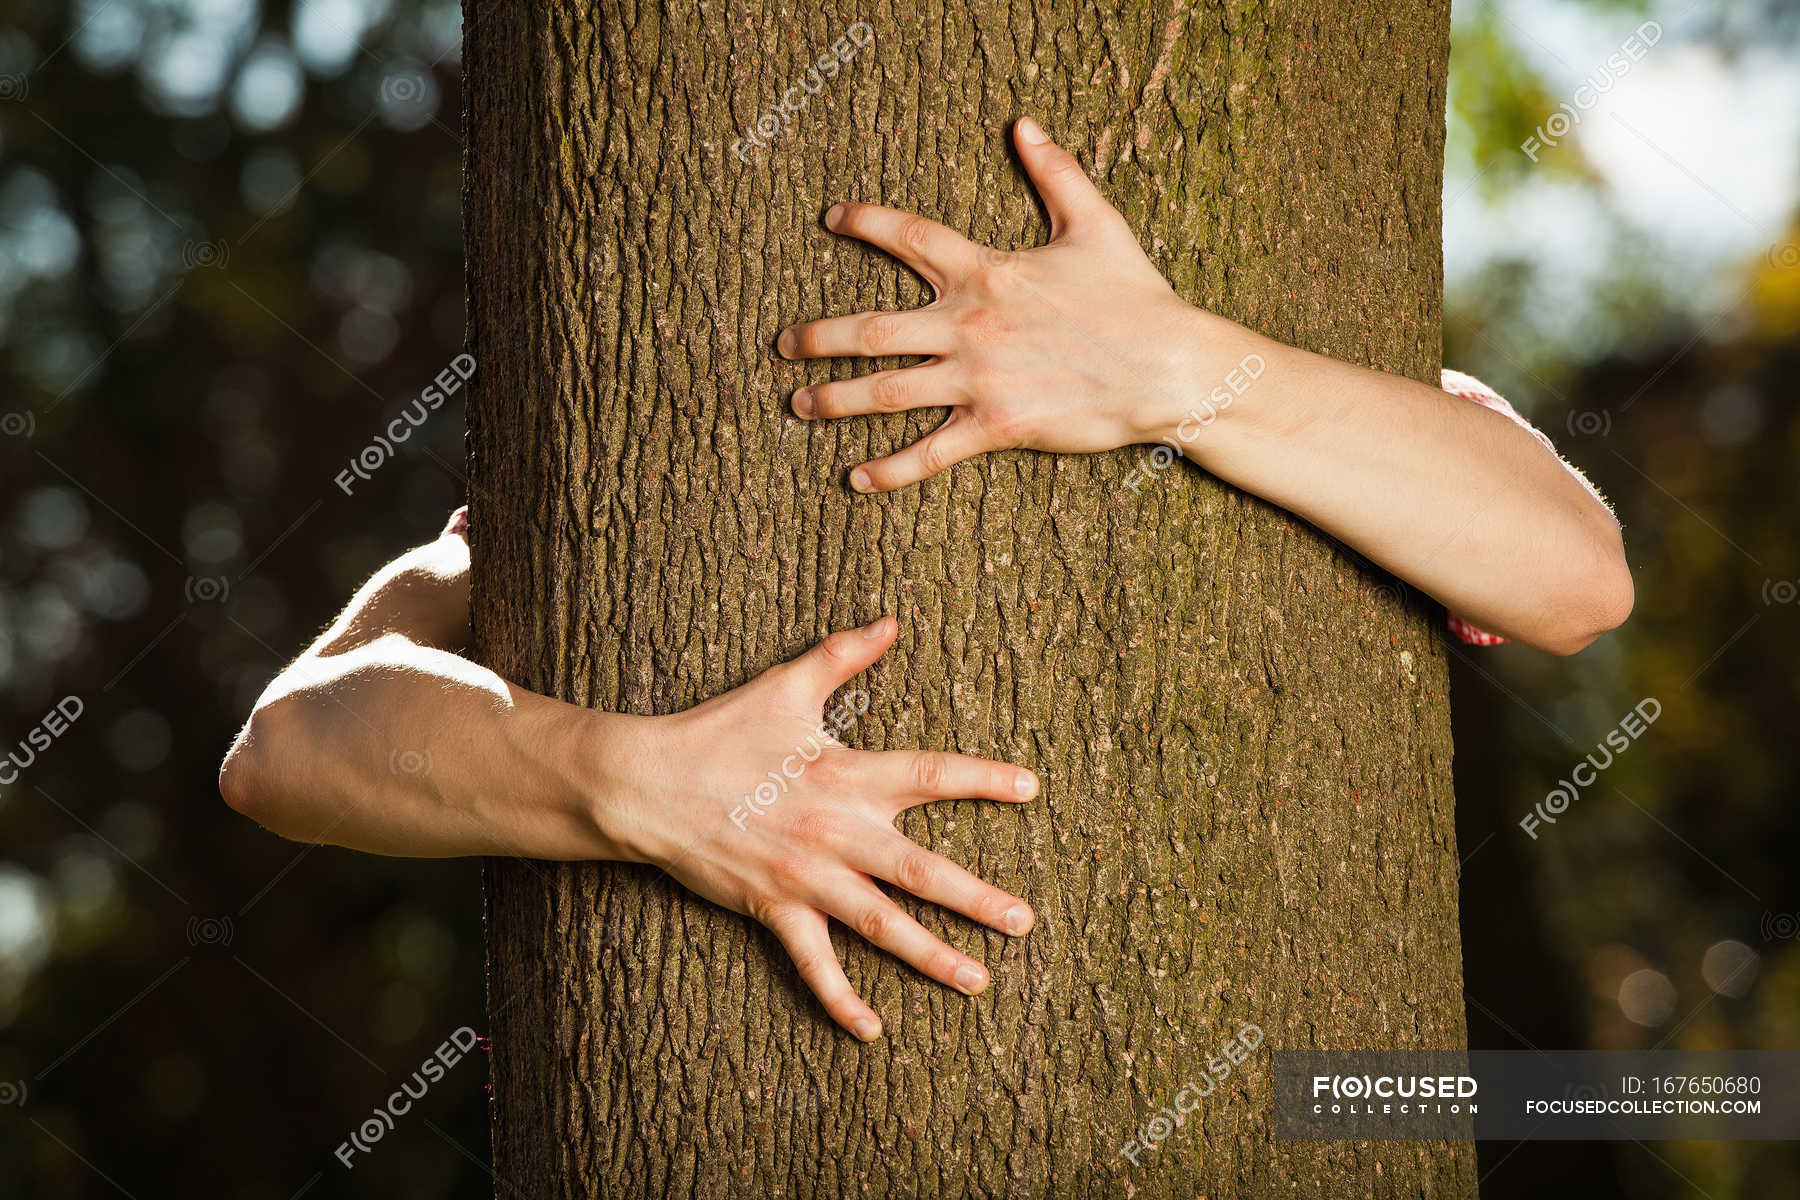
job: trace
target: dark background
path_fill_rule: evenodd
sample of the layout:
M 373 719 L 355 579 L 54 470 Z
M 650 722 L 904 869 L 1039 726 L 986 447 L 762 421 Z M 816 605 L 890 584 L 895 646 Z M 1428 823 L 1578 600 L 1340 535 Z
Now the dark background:
M 479 873 L 474 862 L 400 862 L 281 842 L 225 809 L 215 789 L 217 762 L 260 689 L 383 560 L 433 535 L 462 495 L 462 405 L 454 399 L 347 497 L 332 481 L 462 348 L 457 6 L 330 0 L 260 9 L 246 0 L 26 2 L 0 18 L 0 745 L 12 750 L 62 697 L 79 697 L 82 716 L 0 796 L 0 1195 L 487 1196 L 482 1059 L 463 1062 L 347 1173 L 332 1150 L 455 1029 L 482 1029 Z M 1522 650 L 1452 647 L 1467 984 L 1472 1044 L 1491 1048 L 1800 1048 L 1793 722 L 1797 626 L 1795 378 L 1800 378 L 1800 95 L 1790 20 L 1754 6 L 1495 1 L 1457 9 L 1446 213 L 1446 362 L 1486 378 L 1542 426 L 1617 504 L 1638 589 L 1629 626 L 1570 661 Z M 1789 1144 L 1482 1145 L 1485 1196 L 1761 1197 L 1800 1191 L 1800 1167 Z M 1663 705 L 1652 729 L 1533 840 L 1517 821 L 1645 696 Z M 1570 136 L 1532 156 L 1519 147 L 1587 78 L 1610 85 Z M 1661 36 L 1621 79 L 1606 74 L 1605 57 L 1652 16 Z

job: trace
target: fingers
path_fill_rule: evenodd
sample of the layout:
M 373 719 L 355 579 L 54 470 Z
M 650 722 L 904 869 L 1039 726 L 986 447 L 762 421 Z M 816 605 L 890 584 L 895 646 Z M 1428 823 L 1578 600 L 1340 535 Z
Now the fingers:
M 947 752 L 914 750 L 856 753 L 856 759 L 866 772 L 866 778 L 886 796 L 894 798 L 894 814 L 916 805 L 942 799 L 979 798 L 1018 803 L 1036 797 L 1039 783 L 1033 771 L 1005 763 Z
M 824 218 L 826 226 L 834 232 L 858 238 L 885 251 L 920 273 L 941 293 L 948 281 L 966 271 L 978 261 L 979 247 L 949 228 L 923 217 L 878 205 L 846 202 L 833 205 Z
M 836 689 L 877 661 L 893 642 L 898 632 L 897 622 L 891 617 L 885 616 L 867 626 L 832 634 L 792 661 L 776 669 L 791 674 L 805 691 L 822 705 Z
M 795 907 L 780 910 L 765 922 L 776 935 L 794 962 L 803 980 L 819 999 L 833 1020 L 865 1043 L 880 1037 L 882 1023 L 873 1011 L 852 988 L 830 942 L 827 920 L 823 914 L 813 909 Z
M 831 898 L 827 911 L 865 939 L 915 967 L 925 975 L 971 996 L 985 990 L 991 978 L 983 965 L 946 945 L 903 911 L 878 888 L 864 879 L 861 884 L 846 887 L 842 896 Z
M 953 345 L 953 329 L 942 312 L 926 309 L 899 313 L 882 312 L 862 313 L 820 320 L 791 327 L 782 333 L 776 346 L 785 359 L 803 359 L 855 356 L 868 357 L 911 355 L 936 355 L 946 353 Z
M 1025 168 L 1045 205 L 1051 220 L 1051 239 L 1060 238 L 1067 229 L 1101 212 L 1110 213 L 1114 211 L 1073 156 L 1050 140 L 1039 124 L 1030 117 L 1022 117 L 1014 126 L 1015 144 Z
M 867 873 L 895 884 L 922 899 L 958 912 L 980 923 L 1013 936 L 1022 936 L 1031 929 L 1036 919 L 1029 905 L 1023 900 L 989 884 L 952 861 L 919 846 L 903 836 L 896 835 L 863 852 L 856 864 Z
M 987 444 L 977 422 L 959 418 L 965 410 L 958 409 L 936 430 L 896 453 L 858 466 L 851 472 L 850 483 L 856 491 L 866 493 L 891 491 L 936 475 L 951 465 L 994 448 Z
M 793 396 L 795 414 L 805 419 L 821 419 L 901 411 L 927 407 L 954 405 L 964 397 L 952 382 L 958 377 L 946 364 L 935 362 L 898 370 L 878 372 L 851 380 L 835 381 L 801 388 Z

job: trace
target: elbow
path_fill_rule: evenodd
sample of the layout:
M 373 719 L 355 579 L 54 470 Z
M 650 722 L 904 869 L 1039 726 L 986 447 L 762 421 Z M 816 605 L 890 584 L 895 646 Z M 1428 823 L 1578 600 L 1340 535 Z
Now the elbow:
M 254 819 L 261 806 L 264 769 L 259 761 L 262 751 L 256 748 L 255 721 L 254 713 L 226 755 L 219 772 L 219 792 L 226 805 L 235 812 Z
M 220 768 L 219 791 L 226 805 L 235 812 L 268 827 L 276 807 L 275 796 L 278 773 L 274 763 L 282 752 L 283 727 L 289 724 L 280 701 L 257 707 L 228 752 Z
M 1623 624 L 1632 611 L 1635 597 L 1633 584 L 1617 526 L 1609 522 L 1610 530 L 1589 562 L 1569 580 L 1565 590 L 1566 600 L 1559 606 L 1562 615 L 1547 632 L 1542 648 L 1558 655 L 1573 655 L 1586 648 L 1600 637 Z

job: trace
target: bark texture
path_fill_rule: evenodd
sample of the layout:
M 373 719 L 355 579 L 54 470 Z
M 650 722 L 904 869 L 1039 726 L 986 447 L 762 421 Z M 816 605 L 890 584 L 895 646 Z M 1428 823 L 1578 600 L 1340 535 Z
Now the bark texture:
M 1440 197 L 1449 5 L 1408 0 L 1165 0 L 1129 7 L 1048 0 L 939 0 L 866 6 L 504 2 L 466 7 L 467 225 L 472 341 L 481 368 L 469 407 L 476 641 L 483 660 L 518 683 L 598 708 L 668 713 L 738 684 L 834 630 L 896 612 L 901 639 L 863 685 L 874 703 L 846 740 L 865 748 L 934 747 L 1015 760 L 1040 771 L 1046 795 L 1023 811 L 961 802 L 908 813 L 903 830 L 1032 901 L 1041 919 L 1022 943 L 902 901 L 993 969 L 990 992 L 968 1001 L 839 931 L 850 975 L 884 1017 L 888 1036 L 865 1048 L 830 1025 L 769 935 L 640 868 L 493 861 L 486 875 L 496 1191 L 527 1196 L 1473 1196 L 1473 1152 L 1443 1143 L 1275 1143 L 1269 1135 L 1269 1048 L 1461 1047 L 1464 1038 L 1442 615 L 1297 520 L 1179 463 L 1136 495 L 1123 481 L 1142 450 L 1093 457 L 996 454 L 882 499 L 849 492 L 847 467 L 934 427 L 942 412 L 807 425 L 787 413 L 791 389 L 853 368 L 782 363 L 772 348 L 782 326 L 817 315 L 922 303 L 929 293 L 892 260 L 824 232 L 818 217 L 834 199 L 873 199 L 929 214 L 989 245 L 1035 245 L 1047 227 L 1005 142 L 1009 122 L 1030 112 L 1085 161 L 1181 294 L 1286 342 L 1434 381 L 1440 352 Z M 1134 1166 L 1120 1149 L 1249 1022 L 1265 1031 L 1263 1046 Z M 860 20 L 874 36 L 761 148 L 755 125 Z

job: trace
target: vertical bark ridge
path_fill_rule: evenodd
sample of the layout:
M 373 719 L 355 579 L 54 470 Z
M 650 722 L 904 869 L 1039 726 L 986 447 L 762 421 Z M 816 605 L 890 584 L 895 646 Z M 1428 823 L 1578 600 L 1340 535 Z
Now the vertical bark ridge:
M 993 987 L 972 1002 L 841 936 L 851 978 L 884 1016 L 888 1038 L 860 1047 L 822 1017 L 771 937 L 639 868 L 492 864 L 487 872 L 496 1189 L 531 1195 L 1147 1195 L 1473 1195 L 1473 1157 L 1464 1146 L 1272 1143 L 1265 1048 L 1134 1169 L 1119 1148 L 1248 1021 L 1284 1048 L 1463 1044 L 1444 660 L 1433 613 L 1298 520 L 1179 465 L 1137 495 L 1123 482 L 1142 450 L 1081 458 L 996 454 L 887 498 L 854 497 L 843 473 L 934 428 L 941 411 L 810 425 L 787 414 L 794 386 L 869 368 L 780 363 L 770 348 L 781 327 L 812 315 L 924 303 L 918 279 L 818 224 L 831 200 L 864 198 L 922 211 L 993 245 L 1035 245 L 1047 227 L 1005 144 L 1010 120 L 1031 112 L 1077 152 L 1181 294 L 1282 340 L 1430 380 L 1438 367 L 1440 195 L 1448 5 L 1168 0 L 1134 7 L 1000 0 L 845 5 L 532 3 L 467 7 L 467 224 L 472 342 L 481 369 L 469 408 L 477 646 L 485 661 L 521 684 L 609 710 L 667 713 L 740 683 L 833 630 L 896 612 L 902 639 L 861 684 L 874 702 L 850 737 L 863 747 L 934 746 L 1035 765 L 1046 795 L 1022 811 L 960 802 L 908 813 L 902 829 L 1035 903 L 1041 922 L 1021 943 L 913 904 L 923 923 L 991 965 Z M 859 19 L 876 35 L 748 165 L 730 146 Z

